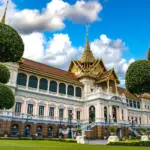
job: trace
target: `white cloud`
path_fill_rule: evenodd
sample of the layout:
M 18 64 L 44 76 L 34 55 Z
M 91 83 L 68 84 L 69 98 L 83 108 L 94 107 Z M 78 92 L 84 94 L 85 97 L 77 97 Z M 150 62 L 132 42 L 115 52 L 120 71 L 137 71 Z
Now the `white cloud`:
M 97 1 L 96 0 L 90 1 L 83 1 L 85 0 L 78 1 L 73 5 L 68 4 L 70 3 L 65 2 L 62 0 L 53 0 L 48 3 L 47 4 L 46 8 L 43 8 L 42 11 L 35 9 L 34 10 L 28 9 L 18 10 L 16 5 L 11 1 L 10 1 L 8 9 L 7 22 L 22 34 L 28 34 L 34 32 L 41 32 L 46 30 L 49 31 L 62 30 L 65 26 L 64 22 L 67 18 L 68 19 L 74 22 L 81 23 L 93 22 L 100 19 L 99 18 L 98 16 L 102 8 L 101 4 Z M 0 11 L 4 10 L 4 5 L 0 7 Z M 1 0 L 1 3 L 5 3 L 7 1 Z
M 84 49 L 83 47 L 74 47 L 72 44 L 68 34 L 54 34 L 52 38 L 47 41 L 45 40 L 44 35 L 45 34 L 39 33 L 33 33 L 29 35 L 22 35 L 25 45 L 25 50 L 24 57 L 45 63 L 56 67 L 63 68 L 67 69 L 69 64 L 72 59 L 79 59 Z M 91 48 L 96 58 L 102 58 L 107 68 L 110 69 L 114 67 L 118 74 L 121 78 L 124 77 L 126 71 L 129 65 L 133 62 L 134 62 L 134 59 L 132 58 L 128 61 L 122 57 L 123 50 L 126 49 L 125 43 L 120 39 L 113 40 L 108 38 L 106 35 L 101 35 L 99 38 L 94 40 L 91 44 Z
M 39 33 L 31 33 L 33 34 L 25 35 L 21 35 L 22 38 L 24 42 L 25 48 L 24 54 L 23 57 L 37 61 L 42 61 L 42 60 L 44 56 L 44 49 L 45 39 L 43 34 Z

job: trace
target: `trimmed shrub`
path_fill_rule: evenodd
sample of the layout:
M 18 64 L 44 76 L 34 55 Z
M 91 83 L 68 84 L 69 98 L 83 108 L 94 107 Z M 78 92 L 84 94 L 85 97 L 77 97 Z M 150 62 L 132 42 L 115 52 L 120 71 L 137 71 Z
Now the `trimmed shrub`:
M 8 109 L 12 108 L 15 102 L 15 98 L 13 93 L 11 89 L 6 85 L 0 83 L 0 109 Z
M 10 71 L 9 70 L 5 65 L 1 64 L 0 65 L 0 83 L 6 84 L 9 80 L 10 78 Z
M 23 54 L 24 50 L 24 45 L 22 39 L 18 33 L 11 27 L 8 25 L 7 25 L 0 23 L 0 62 L 18 62 L 21 58 Z
M 150 92 L 150 61 L 144 60 L 138 60 L 140 61 L 136 61 L 130 65 L 127 71 L 126 76 L 126 87 L 130 93 L 135 94 L 141 94 L 145 93 Z
M 150 141 L 131 141 L 123 142 L 125 141 L 121 141 L 117 142 L 111 142 L 106 145 L 122 146 L 150 146 Z
M 148 55 L 148 59 L 150 62 L 150 48 L 149 46 Z

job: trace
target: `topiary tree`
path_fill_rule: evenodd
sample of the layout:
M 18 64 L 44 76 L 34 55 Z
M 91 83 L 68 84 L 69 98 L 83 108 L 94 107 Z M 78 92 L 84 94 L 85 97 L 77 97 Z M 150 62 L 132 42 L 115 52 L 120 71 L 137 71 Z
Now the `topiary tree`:
M 2 64 L 0 64 L 0 82 L 4 84 L 6 84 L 9 80 L 10 76 L 10 72 L 8 68 L 4 65 Z
M 5 11 L 4 15 L 0 24 L 0 62 L 18 62 L 21 58 L 23 54 L 24 50 L 24 45 L 22 40 L 20 36 L 13 28 L 8 25 L 5 24 L 5 22 L 6 8 Z M 6 85 L 5 84 L 9 81 L 10 75 L 9 69 L 5 66 L 2 64 L 0 64 L 0 109 L 11 109 L 13 106 L 15 102 L 15 97 L 11 89 Z
M 24 51 L 24 45 L 22 39 L 18 33 L 11 27 L 8 25 L 0 23 L 0 62 L 18 62 L 22 56 Z
M 12 91 L 8 86 L 1 83 L 0 84 L 0 109 L 8 109 L 12 108 L 15 102 L 15 98 L 13 92 Z
M 126 87 L 130 93 L 135 94 L 141 94 L 145 93 L 150 92 L 150 61 L 144 60 L 139 60 L 137 61 L 136 61 L 130 65 L 127 71 L 126 76 Z
M 149 46 L 148 55 L 148 59 L 150 62 L 150 48 Z

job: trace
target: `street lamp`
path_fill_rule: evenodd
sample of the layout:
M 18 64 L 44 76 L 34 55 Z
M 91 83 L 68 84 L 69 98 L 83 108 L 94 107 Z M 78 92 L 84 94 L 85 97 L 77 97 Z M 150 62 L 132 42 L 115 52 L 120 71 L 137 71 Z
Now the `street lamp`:
M 68 138 L 72 138 L 72 134 L 71 127 L 72 123 L 73 113 L 69 113 L 68 121 L 69 125 L 69 129 Z

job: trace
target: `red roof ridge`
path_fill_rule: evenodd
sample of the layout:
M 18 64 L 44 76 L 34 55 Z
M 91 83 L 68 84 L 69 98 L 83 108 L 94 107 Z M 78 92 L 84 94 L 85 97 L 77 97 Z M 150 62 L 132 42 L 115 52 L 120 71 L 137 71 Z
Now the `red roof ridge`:
M 66 76 L 76 79 L 77 78 L 75 74 L 65 70 L 54 67 L 43 63 L 28 59 L 24 58 L 23 57 L 24 61 L 22 65 L 24 64 L 27 65 L 31 65 L 31 66 L 36 68 L 43 69 L 43 72 L 45 70 L 53 72 L 59 74 L 59 73 Z

